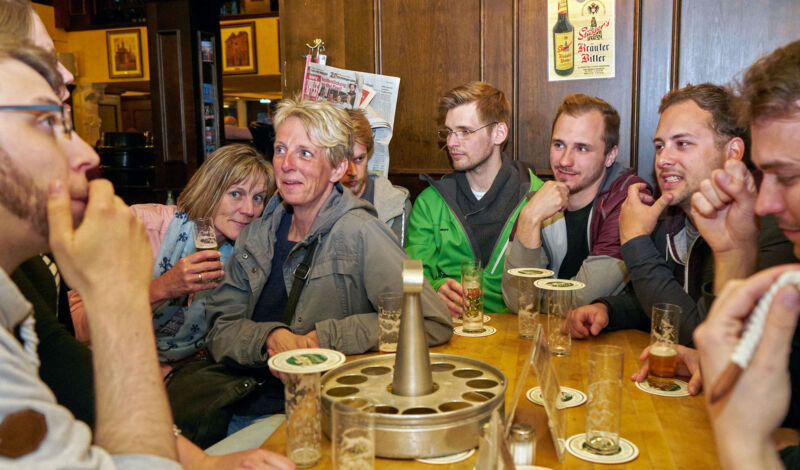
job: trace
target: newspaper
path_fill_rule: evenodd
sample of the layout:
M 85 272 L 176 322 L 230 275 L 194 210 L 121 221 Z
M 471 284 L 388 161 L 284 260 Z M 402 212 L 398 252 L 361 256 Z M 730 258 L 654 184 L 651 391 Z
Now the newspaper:
M 389 153 L 388 146 L 391 139 L 399 89 L 400 78 L 341 69 L 312 62 L 307 56 L 302 92 L 302 100 L 326 100 L 346 109 L 360 108 L 364 110 L 372 128 L 375 140 L 374 150 L 368 165 L 370 171 L 388 175 L 389 165 Z

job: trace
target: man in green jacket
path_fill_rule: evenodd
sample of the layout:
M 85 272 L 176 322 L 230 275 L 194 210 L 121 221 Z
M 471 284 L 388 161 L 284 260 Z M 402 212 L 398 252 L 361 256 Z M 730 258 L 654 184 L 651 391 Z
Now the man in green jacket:
M 422 260 L 426 278 L 445 302 L 454 317 L 461 313 L 462 287 L 459 281 L 461 260 L 479 259 L 484 267 L 485 310 L 489 312 L 507 312 L 501 289 L 505 254 L 511 229 L 528 193 L 537 190 L 543 183 L 534 173 L 520 162 L 514 161 L 501 153 L 509 137 L 510 104 L 503 92 L 484 82 L 471 82 L 448 91 L 439 102 L 439 118 L 445 125 L 437 132 L 447 149 L 455 171 L 436 182 L 426 174 L 420 177 L 431 185 L 419 195 L 411 211 L 406 247 L 409 258 Z

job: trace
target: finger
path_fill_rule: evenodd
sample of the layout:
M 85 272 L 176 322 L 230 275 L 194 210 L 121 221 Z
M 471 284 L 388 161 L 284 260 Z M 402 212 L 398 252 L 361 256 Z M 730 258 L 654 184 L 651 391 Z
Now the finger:
M 724 209 L 733 199 L 720 186 L 715 184 L 710 179 L 706 179 L 701 182 L 698 190 L 704 195 L 708 203 L 714 207 L 714 209 L 718 211 Z
M 73 229 L 73 220 L 70 205 L 70 199 L 64 186 L 62 181 L 56 180 L 49 184 L 49 194 L 47 206 L 47 215 L 49 231 L 49 241 L 51 249 L 57 254 L 68 245 L 72 235 Z
M 638 196 L 641 203 L 649 206 L 653 205 L 655 201 L 654 197 L 650 194 L 646 192 L 639 192 Z
M 193 262 L 197 263 L 202 262 L 207 260 L 211 261 L 212 260 L 219 260 L 221 257 L 221 252 L 214 250 L 202 250 L 194 253 L 190 255 Z
M 713 206 L 702 192 L 698 191 L 691 196 L 691 209 L 694 216 L 701 216 L 705 218 L 712 219 L 716 217 L 717 212 Z
M 642 351 L 639 357 L 639 362 L 646 361 L 649 359 L 649 354 L 650 346 L 648 346 Z
M 660 214 L 671 202 L 674 196 L 670 193 L 666 193 L 661 195 L 654 203 L 651 207 L 653 210 L 657 210 Z
M 642 189 L 646 188 L 646 185 L 643 183 L 635 183 L 629 186 L 627 195 L 626 202 L 632 205 L 640 205 L 641 201 L 639 195 Z
M 598 336 L 604 327 L 607 326 L 607 322 L 601 322 L 598 316 L 600 314 L 595 314 L 591 323 L 590 329 L 590 333 L 594 336 Z
M 637 371 L 631 376 L 631 380 L 635 382 L 641 382 L 645 380 L 648 374 L 649 370 L 649 362 L 645 361 Z
M 761 340 L 753 360 L 754 366 L 758 369 L 762 366 L 777 370 L 787 370 L 789 353 L 800 307 L 800 292 L 797 287 L 789 285 L 779 289 L 770 306 Z
M 702 376 L 701 372 L 698 367 L 695 372 L 691 376 L 687 388 L 690 395 L 695 395 L 702 390 Z
M 589 334 L 589 332 L 583 324 L 582 322 L 578 321 L 570 322 L 570 328 L 572 336 L 576 338 L 581 339 L 586 338 Z

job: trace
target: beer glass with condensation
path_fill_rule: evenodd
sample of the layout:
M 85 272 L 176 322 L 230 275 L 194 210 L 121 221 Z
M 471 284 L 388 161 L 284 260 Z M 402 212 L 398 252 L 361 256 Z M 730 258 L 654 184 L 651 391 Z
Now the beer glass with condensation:
M 621 347 L 608 345 L 596 345 L 589 348 L 589 369 L 587 393 L 586 430 L 586 440 L 587 450 L 593 453 L 601 455 L 608 455 L 616 453 L 619 449 L 619 441 L 621 424 L 624 357 L 624 351 Z
M 193 236 L 195 247 L 197 251 L 208 250 L 218 250 L 218 242 L 216 238 L 216 234 L 211 218 L 201 218 L 196 220 L 193 226 Z
M 653 304 L 651 320 L 651 337 L 650 341 L 648 382 L 652 387 L 664 390 L 668 390 L 675 386 L 674 379 L 677 362 L 677 346 L 681 308 L 677 305 L 665 303 Z
M 480 260 L 468 259 L 470 260 L 462 260 L 461 265 L 462 289 L 463 290 L 462 303 L 463 310 L 462 315 L 463 325 L 462 330 L 467 333 L 480 333 L 484 330 L 483 326 L 484 304 L 483 275 L 483 269 Z

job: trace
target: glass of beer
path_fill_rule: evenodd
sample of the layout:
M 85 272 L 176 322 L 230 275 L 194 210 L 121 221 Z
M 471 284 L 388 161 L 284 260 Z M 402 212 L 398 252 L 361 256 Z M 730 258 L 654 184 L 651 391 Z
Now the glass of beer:
M 462 304 L 463 309 L 462 318 L 463 321 L 462 330 L 467 333 L 479 333 L 483 331 L 484 299 L 483 274 L 483 269 L 480 260 L 462 260 L 461 267 L 461 282 L 463 291 Z
M 210 218 L 200 218 L 195 221 L 193 228 L 193 235 L 195 247 L 197 251 L 208 250 L 218 250 L 218 242 L 216 238 L 214 227 Z
M 651 337 L 649 355 L 649 363 L 648 382 L 652 387 L 664 390 L 668 390 L 674 386 L 674 379 L 677 361 L 677 350 L 676 345 L 678 341 L 679 323 L 681 308 L 677 305 L 665 303 L 653 304 L 651 320 Z

